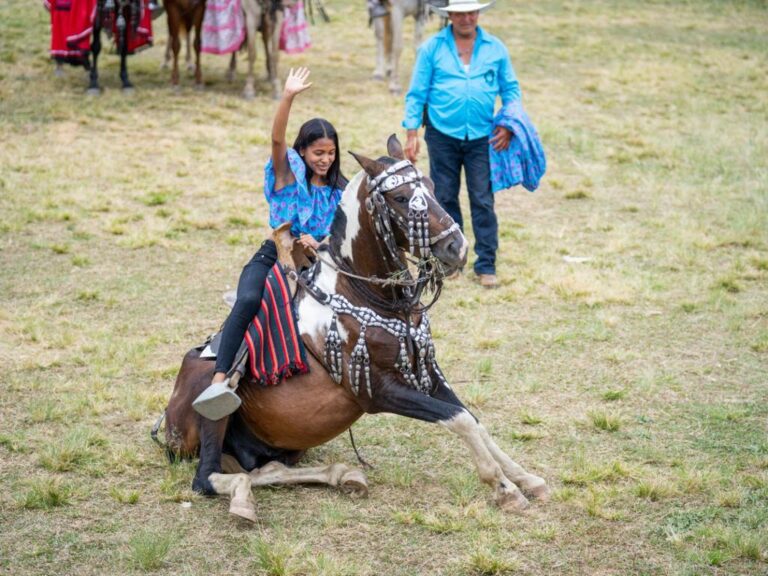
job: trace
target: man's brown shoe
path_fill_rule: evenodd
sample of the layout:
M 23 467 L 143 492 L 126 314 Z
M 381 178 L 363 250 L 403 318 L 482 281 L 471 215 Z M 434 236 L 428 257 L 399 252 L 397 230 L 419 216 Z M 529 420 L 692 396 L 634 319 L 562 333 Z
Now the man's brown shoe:
M 496 274 L 479 274 L 478 279 L 481 286 L 485 288 L 496 288 L 498 285 L 498 280 Z

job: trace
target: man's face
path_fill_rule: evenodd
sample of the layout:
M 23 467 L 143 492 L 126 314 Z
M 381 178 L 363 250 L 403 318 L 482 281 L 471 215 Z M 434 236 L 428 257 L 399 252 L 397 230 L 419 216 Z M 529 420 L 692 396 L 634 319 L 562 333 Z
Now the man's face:
M 449 12 L 448 16 L 454 31 L 459 36 L 470 36 L 474 34 L 479 18 L 479 11 L 466 12 Z

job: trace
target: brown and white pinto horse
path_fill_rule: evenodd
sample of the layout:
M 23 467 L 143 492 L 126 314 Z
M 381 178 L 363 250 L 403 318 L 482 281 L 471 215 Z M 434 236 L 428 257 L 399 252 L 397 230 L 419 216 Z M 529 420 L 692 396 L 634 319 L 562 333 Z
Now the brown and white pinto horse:
M 332 226 L 329 243 L 319 251 L 311 281 L 305 280 L 296 300 L 300 332 L 307 348 L 310 372 L 275 387 L 262 387 L 244 378 L 237 391 L 243 401 L 239 411 L 218 421 L 207 420 L 191 409 L 192 400 L 210 384 L 214 363 L 199 358 L 199 352 L 192 350 L 184 358 L 166 413 L 166 439 L 169 450 L 179 456 L 200 456 L 192 489 L 207 494 L 230 494 L 230 513 L 255 521 L 254 485 L 323 481 L 351 492 L 368 491 L 363 473 L 340 464 L 314 469 L 289 469 L 307 449 L 323 444 L 348 429 L 362 414 L 388 412 L 442 425 L 460 436 L 469 448 L 481 479 L 493 488 L 498 506 L 518 510 L 529 505 L 523 493 L 544 499 L 549 493 L 545 481 L 523 469 L 504 453 L 449 387 L 435 360 L 426 309 L 418 300 L 425 283 L 435 281 L 438 295 L 444 275 L 466 264 L 467 242 L 457 225 L 435 200 L 430 182 L 405 157 L 394 134 L 387 143 L 389 156 L 374 160 L 355 155 L 363 168 L 346 187 Z M 407 269 L 406 252 L 418 259 L 419 278 L 414 279 Z

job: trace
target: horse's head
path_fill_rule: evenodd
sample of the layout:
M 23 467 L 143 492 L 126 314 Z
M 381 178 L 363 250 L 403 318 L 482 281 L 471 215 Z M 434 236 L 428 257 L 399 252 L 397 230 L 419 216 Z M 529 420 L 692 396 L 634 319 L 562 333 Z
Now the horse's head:
M 390 249 L 409 253 L 423 261 L 433 256 L 440 261 L 442 273 L 447 275 L 464 266 L 467 260 L 468 244 L 458 225 L 435 199 L 433 182 L 405 158 L 401 144 L 393 133 L 386 142 L 389 156 L 373 160 L 358 154 L 352 153 L 369 177 L 361 183 L 361 192 L 365 197 L 365 208 L 372 217 L 377 233 Z

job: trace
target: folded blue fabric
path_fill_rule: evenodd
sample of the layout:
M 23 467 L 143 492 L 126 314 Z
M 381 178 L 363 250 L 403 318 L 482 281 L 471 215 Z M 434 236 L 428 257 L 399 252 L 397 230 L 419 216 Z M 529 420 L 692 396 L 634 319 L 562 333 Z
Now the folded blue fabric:
M 494 128 L 501 126 L 509 130 L 514 134 L 506 151 L 496 152 L 490 144 L 491 191 L 495 192 L 521 184 L 529 191 L 534 192 L 538 187 L 541 179 L 546 171 L 546 157 L 537 132 L 530 119 L 524 110 L 520 100 L 516 100 L 509 103 L 500 110 L 494 118 Z

